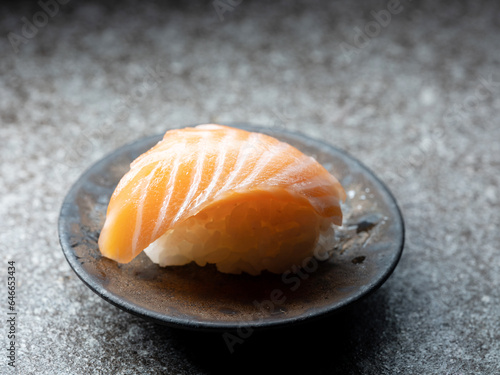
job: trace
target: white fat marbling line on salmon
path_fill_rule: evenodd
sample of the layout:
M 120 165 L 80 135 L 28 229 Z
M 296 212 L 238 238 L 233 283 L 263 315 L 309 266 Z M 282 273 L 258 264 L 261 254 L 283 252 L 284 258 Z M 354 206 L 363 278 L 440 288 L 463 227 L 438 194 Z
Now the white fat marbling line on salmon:
M 268 166 L 270 162 L 274 160 L 276 156 L 280 156 L 286 149 L 290 147 L 289 145 L 281 142 L 272 146 L 272 148 L 267 150 L 262 154 L 260 158 L 255 165 L 253 170 L 251 172 L 245 179 L 238 184 L 240 188 L 245 186 L 245 185 L 253 183 L 259 176 L 266 166 Z
M 132 251 L 134 255 L 136 254 L 137 246 L 138 241 L 140 232 L 142 227 L 142 215 L 145 201 L 149 191 L 149 187 L 157 171 L 161 167 L 158 164 L 148 175 L 145 181 L 145 188 L 142 189 L 142 193 L 143 192 L 137 205 L 136 223 L 133 236 L 132 245 Z
M 131 170 L 136 170 L 138 174 L 138 172 L 142 168 L 150 164 L 154 163 L 163 162 L 170 159 L 171 153 L 178 154 L 186 148 L 186 143 L 167 143 L 163 149 L 163 147 L 156 151 L 144 157 L 141 161 L 136 164 L 131 165 Z
M 226 161 L 227 153 L 229 146 L 236 138 L 237 133 L 233 132 L 229 132 L 223 139 L 220 144 L 220 148 L 223 152 L 219 155 L 216 155 L 216 164 L 215 171 L 213 177 L 208 186 L 202 194 L 196 198 L 195 202 L 194 207 L 196 207 L 204 202 L 210 195 L 213 191 L 219 180 L 223 172 Z
M 181 216 L 184 212 L 187 207 L 191 204 L 194 196 L 198 191 L 203 175 L 204 169 L 204 165 L 207 158 L 207 151 L 205 147 L 201 147 L 202 152 L 198 155 L 196 162 L 195 170 L 195 174 L 191 181 L 189 190 L 185 197 L 183 202 L 176 215 L 172 221 L 172 224 L 176 222 Z M 206 133 L 198 141 L 201 145 L 210 135 Z
M 130 169 L 124 176 L 117 187 L 114 194 L 118 194 L 123 188 L 133 181 L 136 177 L 142 170 L 145 167 L 156 162 L 160 162 L 160 163 L 164 162 L 164 158 L 156 156 L 160 152 L 155 152 L 145 156 L 144 154 L 140 156 L 130 164 Z
M 152 234 L 150 241 L 154 240 L 158 234 L 160 228 L 165 219 L 173 192 L 176 184 L 175 184 L 180 165 L 181 164 L 178 152 L 174 161 L 173 159 L 174 167 L 170 173 L 169 180 L 167 184 L 168 190 L 165 195 L 162 204 L 158 217 L 157 216 L 155 227 Z M 182 145 L 185 146 L 185 144 Z
M 325 191 L 331 191 L 331 184 L 334 182 L 329 180 L 324 178 L 326 177 L 322 175 L 317 175 L 308 179 L 303 181 L 293 183 L 288 186 L 295 190 L 299 190 L 303 193 L 312 190 L 320 188 L 325 188 Z
M 286 168 L 279 173 L 268 180 L 267 183 L 270 184 L 281 183 L 283 179 L 287 178 L 287 177 L 295 175 L 300 174 L 312 166 L 315 166 L 317 162 L 314 158 L 310 157 L 302 157 L 295 160 L 295 162 L 290 163 Z M 285 182 L 293 184 L 293 181 L 285 181 Z
M 224 192 L 230 188 L 232 184 L 236 177 L 240 175 L 240 173 L 245 166 L 245 162 L 252 154 L 251 150 L 258 141 L 261 135 L 257 133 L 251 133 L 248 138 L 246 143 L 242 147 L 238 155 L 235 165 L 234 169 L 231 171 L 228 179 L 218 192 L 219 193 Z

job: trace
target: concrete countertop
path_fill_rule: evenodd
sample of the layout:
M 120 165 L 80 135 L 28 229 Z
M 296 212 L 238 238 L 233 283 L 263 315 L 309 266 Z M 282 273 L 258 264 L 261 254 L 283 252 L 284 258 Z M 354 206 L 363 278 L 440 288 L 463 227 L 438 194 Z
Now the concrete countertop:
M 206 374 L 224 371 L 261 373 L 348 374 L 500 374 L 500 125 L 500 3 L 493 1 L 461 1 L 449 6 L 430 1 L 329 2 L 325 1 L 206 1 L 90 2 L 46 0 L 0 6 L 0 158 L 1 278 L 6 281 L 9 261 L 15 261 L 16 295 L 15 369 L 8 365 L 8 288 L 3 284 L 0 374 Z M 62 199 L 79 175 L 94 162 L 121 145 L 174 127 L 210 122 L 243 122 L 298 130 L 350 152 L 370 168 L 390 187 L 401 207 L 406 223 L 406 245 L 401 261 L 390 279 L 377 291 L 345 313 L 308 325 L 285 330 L 256 333 L 230 353 L 220 334 L 197 333 L 157 326 L 117 309 L 90 291 L 76 276 L 65 259 L 58 243 L 57 222 Z

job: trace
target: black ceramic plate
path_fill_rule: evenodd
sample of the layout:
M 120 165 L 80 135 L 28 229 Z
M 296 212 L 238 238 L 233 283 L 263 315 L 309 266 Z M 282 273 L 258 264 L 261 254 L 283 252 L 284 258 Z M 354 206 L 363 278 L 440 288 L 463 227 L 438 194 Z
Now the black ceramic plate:
M 305 153 L 314 157 L 338 178 L 349 196 L 343 208 L 344 224 L 336 233 L 338 245 L 329 261 L 320 262 L 313 258 L 299 268 L 281 275 L 266 273 L 259 276 L 222 274 L 212 266 L 202 267 L 192 264 L 185 266 L 161 268 L 151 262 L 144 253 L 128 264 L 121 265 L 100 255 L 97 242 L 105 217 L 108 202 L 119 180 L 128 171 L 130 162 L 158 142 L 162 135 L 145 138 L 120 148 L 92 166 L 76 182 L 64 200 L 59 219 L 59 236 L 63 251 L 71 267 L 86 285 L 105 300 L 131 313 L 156 322 L 178 327 L 209 330 L 218 329 L 252 329 L 293 324 L 335 312 L 357 301 L 379 287 L 390 275 L 398 263 L 404 245 L 404 223 L 396 202 L 387 188 L 377 177 L 358 161 L 344 152 L 320 141 L 311 139 L 299 134 L 243 125 L 239 127 L 269 134 L 296 147 Z

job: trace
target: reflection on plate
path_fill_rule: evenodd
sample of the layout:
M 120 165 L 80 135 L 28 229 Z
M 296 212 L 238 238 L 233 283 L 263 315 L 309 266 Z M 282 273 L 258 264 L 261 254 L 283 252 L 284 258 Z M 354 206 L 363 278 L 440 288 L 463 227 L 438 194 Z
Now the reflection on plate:
M 75 183 L 64 200 L 59 219 L 59 234 L 61 246 L 70 265 L 83 282 L 102 298 L 124 310 L 152 321 L 177 327 L 208 330 L 269 327 L 286 325 L 324 316 L 352 304 L 376 289 L 388 278 L 398 263 L 404 245 L 404 223 L 397 204 L 387 187 L 362 164 L 344 152 L 320 141 L 311 139 L 300 134 L 245 125 L 235 125 L 245 129 L 265 133 L 291 144 L 306 154 L 314 157 L 340 180 L 349 196 L 344 206 L 344 225 L 336 231 L 338 244 L 330 260 L 320 262 L 314 258 L 306 260 L 303 264 L 281 275 L 266 273 L 259 276 L 222 274 L 212 266 L 202 267 L 192 264 L 185 266 L 160 268 L 142 254 L 128 264 L 121 265 L 100 255 L 97 242 L 105 217 L 108 202 L 121 177 L 128 171 L 130 162 L 158 142 L 162 135 L 145 138 L 120 148 L 92 166 Z

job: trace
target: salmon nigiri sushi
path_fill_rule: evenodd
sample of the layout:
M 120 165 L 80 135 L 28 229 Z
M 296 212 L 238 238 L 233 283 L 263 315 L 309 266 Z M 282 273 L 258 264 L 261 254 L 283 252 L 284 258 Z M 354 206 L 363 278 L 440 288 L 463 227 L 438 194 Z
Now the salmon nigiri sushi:
M 282 273 L 320 251 L 324 254 L 332 247 L 334 226 L 342 224 L 341 202 L 345 200 L 345 192 L 338 180 L 313 158 L 305 155 L 293 146 L 264 134 L 213 124 L 167 131 L 160 142 L 132 162 L 130 169 L 121 179 L 110 200 L 104 225 L 99 238 L 99 247 L 102 255 L 121 263 L 128 263 L 143 251 L 153 262 L 162 266 L 183 265 L 195 261 L 198 265 L 215 264 L 219 271 L 227 273 L 245 273 L 256 275 L 265 270 L 275 273 Z

